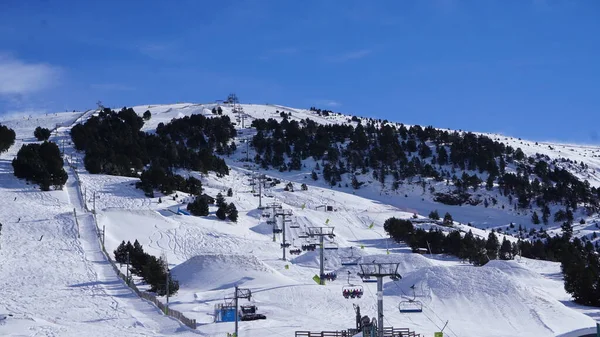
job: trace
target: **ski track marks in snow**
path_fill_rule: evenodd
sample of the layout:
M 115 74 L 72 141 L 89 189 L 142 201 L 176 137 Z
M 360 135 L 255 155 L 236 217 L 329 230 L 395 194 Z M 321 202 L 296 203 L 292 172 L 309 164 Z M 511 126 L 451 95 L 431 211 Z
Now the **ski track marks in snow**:
M 282 179 L 283 183 L 264 192 L 272 198 L 263 198 L 263 204 L 276 201 L 292 211 L 301 229 L 288 229 L 287 241 L 299 247 L 303 241 L 297 237 L 305 226 L 334 226 L 340 250 L 324 252 L 326 272 L 336 271 L 339 279 L 324 286 L 317 286 L 311 279 L 318 271 L 318 253 L 310 251 L 281 261 L 281 234 L 276 235 L 274 243 L 270 227 L 256 210 L 258 199 L 251 194 L 241 153 L 226 159 L 231 168 L 230 176 L 218 178 L 211 174 L 201 177 L 206 193 L 213 196 L 231 187 L 235 195 L 226 201 L 235 203 L 240 214 L 237 224 L 216 220 L 214 205 L 206 219 L 173 214 L 187 196 L 181 192 L 176 200 L 165 196 L 149 199 L 133 186 L 136 179 L 88 174 L 81 166 L 83 156 L 68 147 L 67 153 L 75 162 L 87 200 L 81 200 L 72 171 L 65 191 L 42 193 L 12 177 L 9 159 L 16 155 L 17 146 L 31 140 L 36 123 L 29 120 L 18 132 L 18 142 L 0 161 L 0 194 L 5 201 L 16 197 L 27 212 L 0 206 L 0 221 L 4 224 L 0 270 L 1 289 L 8 289 L 1 309 L 15 314 L 12 325 L 0 325 L 0 335 L 8 326 L 13 332 L 28 329 L 42 335 L 70 336 L 93 327 L 91 335 L 164 335 L 190 333 L 174 321 L 163 316 L 153 307 L 135 297 L 118 279 L 100 253 L 92 216 L 83 210 L 93 208 L 93 192 L 99 225 L 106 226 L 106 250 L 112 252 L 122 240 L 139 240 L 147 252 L 156 256 L 166 253 L 174 275 L 182 281 L 179 293 L 170 299 L 171 307 L 198 321 L 198 333 L 217 337 L 233 331 L 232 323 L 212 323 L 213 306 L 232 294 L 234 285 L 251 288 L 255 295 L 252 300 L 268 318 L 262 321 L 240 323 L 241 336 L 292 335 L 295 330 L 333 330 L 354 326 L 352 303 L 360 304 L 362 315 L 376 316 L 376 285 L 364 284 L 365 294 L 361 299 L 345 300 L 340 290 L 347 281 L 347 271 L 351 272 L 350 283 L 359 283 L 358 268 L 341 266 L 341 261 L 351 253 L 367 262 L 398 262 L 402 281 L 384 281 L 385 325 L 410 328 L 422 334 L 431 335 L 449 321 L 445 331 L 448 336 L 550 336 L 594 324 L 592 318 L 579 313 L 590 309 L 564 305 L 571 297 L 563 290 L 559 264 L 525 259 L 519 263 L 494 261 L 488 266 L 478 268 L 463 264 L 452 257 L 413 255 L 406 246 L 388 239 L 382 224 L 388 217 L 410 218 L 414 211 L 423 214 L 437 208 L 441 214 L 448 210 L 456 218 L 472 219 L 475 208 L 444 207 L 422 199 L 421 191 L 406 189 L 408 197 L 387 195 L 374 188 L 364 188 L 357 192 L 343 187 L 334 190 L 308 179 L 311 169 L 293 173 L 269 171 L 268 175 Z M 214 104 L 183 104 L 133 107 L 140 115 L 149 108 L 153 119 L 145 123 L 144 130 L 153 131 L 158 123 L 198 113 L 209 115 Z M 277 106 L 241 105 L 251 118 L 281 118 L 275 110 L 292 112 L 292 119 L 311 118 L 320 123 L 345 123 L 348 116 L 319 117 L 310 111 Z M 423 314 L 399 314 L 398 303 L 412 297 L 411 285 L 416 285 L 416 298 L 423 302 Z M 67 138 L 68 124 L 77 119 L 82 122 L 93 112 L 61 115 L 61 120 L 45 121 L 46 125 L 62 123 L 55 139 Z M 474 220 L 483 223 L 490 217 L 500 217 L 505 223 L 518 219 L 498 210 L 488 210 Z M 73 207 L 77 208 L 82 238 L 77 240 L 72 214 Z M 293 180 L 297 192 L 284 192 L 282 186 Z M 314 208 L 324 205 L 332 205 L 338 211 L 326 212 Z M 19 227 L 9 221 L 20 214 L 23 218 Z M 528 154 L 538 148 L 530 144 L 522 150 Z M 302 181 L 309 185 L 309 191 L 299 191 Z M 486 231 L 473 228 L 475 235 L 487 235 Z M 224 113 L 234 117 L 230 107 L 224 106 Z M 80 308 L 76 314 L 65 309 L 72 306 Z M 573 154 L 594 149 L 574 148 Z M 244 138 L 252 133 L 241 130 Z M 43 234 L 42 242 L 35 241 Z

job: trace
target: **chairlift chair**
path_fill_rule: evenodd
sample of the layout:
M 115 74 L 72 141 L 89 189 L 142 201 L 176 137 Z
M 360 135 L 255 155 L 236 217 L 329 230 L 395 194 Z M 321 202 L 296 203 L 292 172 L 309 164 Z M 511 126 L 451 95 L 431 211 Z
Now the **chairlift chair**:
M 354 266 L 358 265 L 360 258 L 354 257 L 353 252 L 354 251 L 353 248 L 355 247 L 350 247 L 351 252 L 350 256 L 346 257 L 342 257 L 341 265 L 344 266 Z
M 290 224 L 290 228 L 300 228 L 300 225 L 296 222 L 294 222 Z
M 344 285 L 342 288 L 342 294 L 346 299 L 353 298 L 361 298 L 364 293 L 364 289 L 363 286 L 359 285 L 347 284 L 349 285 Z
M 307 233 L 303 232 L 299 234 L 298 237 L 299 238 L 300 238 L 304 239 L 309 237 Z
M 281 243 L 280 246 L 282 248 L 288 248 L 290 247 L 290 243 Z
M 273 228 L 273 233 L 276 234 L 282 233 L 282 229 L 280 228 Z
M 339 247 L 337 243 L 336 242 L 332 242 L 330 243 L 325 245 L 324 248 L 326 250 L 337 250 Z
M 351 298 L 361 298 L 364 293 L 364 289 L 363 286 L 359 285 L 352 284 L 350 281 L 350 277 L 352 273 L 349 271 L 347 271 L 348 277 L 348 284 L 343 286 L 342 289 L 342 294 L 346 299 Z
M 289 252 L 291 255 L 300 255 L 302 251 L 301 249 L 295 248 L 296 249 L 290 249 Z
M 411 299 L 399 302 L 399 312 L 402 313 L 417 313 L 422 312 L 422 304 L 420 301 L 412 300 L 409 300 Z

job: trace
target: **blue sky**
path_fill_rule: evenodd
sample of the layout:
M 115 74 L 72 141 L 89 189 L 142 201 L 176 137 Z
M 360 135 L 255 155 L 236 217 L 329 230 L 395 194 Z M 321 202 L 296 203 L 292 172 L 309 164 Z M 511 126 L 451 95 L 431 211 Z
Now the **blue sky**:
M 282 104 L 297 107 L 316 106 L 346 113 L 389 119 L 406 123 L 475 131 L 498 132 L 530 139 L 600 144 L 600 2 L 595 0 L 569 1 L 533 0 L 491 0 L 355 1 L 351 0 L 157 1 L 48 1 L 2 0 L 0 4 L 0 113 L 19 111 L 57 111 L 93 108 L 98 100 L 112 107 L 175 102 L 212 102 L 236 91 L 242 102 Z

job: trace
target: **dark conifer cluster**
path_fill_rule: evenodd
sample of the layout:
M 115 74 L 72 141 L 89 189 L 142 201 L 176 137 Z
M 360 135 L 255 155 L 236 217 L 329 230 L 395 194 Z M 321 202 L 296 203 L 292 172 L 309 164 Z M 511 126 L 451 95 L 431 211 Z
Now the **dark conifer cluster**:
M 91 173 L 101 173 L 126 176 L 137 176 L 149 164 L 148 169 L 141 174 L 141 182 L 137 186 L 150 195 L 153 189 L 159 189 L 166 193 L 174 190 L 191 191 L 196 185 L 174 174 L 173 170 L 177 168 L 188 169 L 205 173 L 212 170 L 219 175 L 228 175 L 228 168 L 225 161 L 212 153 L 223 154 L 235 151 L 235 145 L 227 144 L 237 134 L 228 116 L 209 118 L 199 115 L 194 115 L 174 120 L 167 124 L 159 123 L 155 135 L 140 131 L 144 123 L 144 118 L 139 117 L 132 108 L 124 108 L 118 112 L 105 108 L 99 115 L 91 118 L 84 124 L 79 124 L 72 128 L 71 136 L 76 148 L 85 151 L 85 167 Z M 146 119 L 150 119 L 150 114 L 145 114 Z
M 515 149 L 488 137 L 467 132 L 451 132 L 417 125 L 409 128 L 401 124 L 394 124 L 384 121 L 371 119 L 363 125 L 360 119 L 357 127 L 347 124 L 335 124 L 321 125 L 309 119 L 292 120 L 285 117 L 282 121 L 258 119 L 251 124 L 257 131 L 252 143 L 258 153 L 253 160 L 264 169 L 273 168 L 283 171 L 301 170 L 303 160 L 311 157 L 322 164 L 321 177 L 332 186 L 338 185 L 345 173 L 351 180 L 353 188 L 358 189 L 368 179 L 362 178 L 362 182 L 357 178 L 371 171 L 373 177 L 383 185 L 387 183 L 397 190 L 401 184 L 416 177 L 451 183 L 454 189 L 451 193 L 434 193 L 435 201 L 452 205 L 477 204 L 482 202 L 471 198 L 471 193 L 481 188 L 491 190 L 497 186 L 498 194 L 514 198 L 517 209 L 526 209 L 536 205 L 544 210 L 550 204 L 563 204 L 573 209 L 584 205 L 591 213 L 598 210 L 600 190 L 581 180 L 546 156 L 539 155 L 527 157 L 520 148 Z M 319 179 L 319 167 L 310 174 L 314 180 Z M 514 171 L 505 169 L 510 163 L 515 167 Z
M 55 143 L 46 141 L 41 144 L 31 144 L 25 145 L 18 151 L 17 156 L 12 162 L 15 177 L 25 179 L 39 185 L 41 190 L 48 191 L 52 185 L 59 190 L 66 183 L 68 176 L 63 167 L 64 163 L 59 148 Z
M 34 131 L 34 137 L 39 141 L 45 141 L 49 139 L 51 135 L 51 131 L 49 129 L 40 127 L 38 126 Z
M 129 264 L 129 269 L 132 274 L 143 278 L 144 281 L 151 286 L 150 291 L 156 293 L 160 296 L 166 295 L 167 287 L 166 288 L 167 272 L 167 268 L 166 261 L 163 260 L 144 252 L 142 245 L 136 239 L 133 246 L 130 241 L 121 243 L 114 252 L 115 261 L 121 264 Z M 179 282 L 173 279 L 169 273 L 169 295 L 173 295 L 179 290 Z
M 4 125 L 0 125 L 0 153 L 2 153 L 6 151 L 14 144 L 16 136 L 16 133 L 11 129 Z

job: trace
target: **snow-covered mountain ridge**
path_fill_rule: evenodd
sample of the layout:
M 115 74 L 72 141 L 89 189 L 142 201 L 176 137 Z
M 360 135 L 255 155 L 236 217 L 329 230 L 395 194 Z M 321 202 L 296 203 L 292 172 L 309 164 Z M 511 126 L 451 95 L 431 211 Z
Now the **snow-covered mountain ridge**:
M 244 129 L 231 107 L 222 105 L 223 112 L 237 123 L 237 151 L 225 158 L 231 173 L 224 177 L 187 172 L 180 172 L 201 178 L 206 193 L 213 196 L 230 188 L 234 195 L 225 199 L 236 204 L 240 214 L 237 223 L 218 221 L 211 206 L 209 217 L 175 215 L 178 208 L 184 209 L 188 196 L 180 192 L 172 196 L 157 195 L 150 199 L 132 185 L 139 179 L 87 173 L 82 164 L 82 155 L 65 145 L 70 161 L 76 164 L 85 196 L 84 205 L 96 209 L 99 225 L 106 228 L 106 248 L 112 252 L 122 240 L 139 240 L 152 255 L 166 254 L 174 275 L 182 281 L 179 293 L 170 299 L 171 307 L 198 321 L 197 331 L 204 335 L 217 336 L 233 330 L 233 323 L 213 323 L 214 306 L 232 294 L 234 284 L 254 291 L 252 300 L 269 319 L 262 321 L 240 323 L 240 336 L 291 335 L 297 330 L 336 330 L 355 326 L 352 303 L 360 305 L 363 315 L 376 316 L 376 290 L 372 284 L 364 284 L 365 294 L 361 299 L 347 300 L 341 294 L 342 285 L 349 283 L 358 284 L 357 266 L 342 266 L 340 262 L 356 255 L 364 261 L 397 262 L 403 279 L 398 281 L 384 280 L 385 326 L 406 327 L 428 336 L 448 322 L 445 336 L 552 336 L 593 325 L 599 310 L 573 305 L 562 284 L 559 264 L 522 258 L 512 261 L 494 261 L 481 268 L 469 266 L 450 256 L 412 254 L 410 249 L 389 239 L 381 225 L 391 216 L 409 219 L 416 212 L 424 228 L 436 226 L 425 220 L 428 213 L 436 208 L 441 215 L 448 211 L 454 218 L 456 227 L 486 237 L 490 228 L 506 228 L 512 221 L 516 226 L 507 230 L 518 237 L 518 226 L 541 228 L 531 223 L 531 212 L 511 209 L 507 198 L 498 195 L 496 206 L 445 205 L 435 202 L 431 193 L 417 184 L 404 184 L 395 191 L 371 178 L 365 178 L 362 188 L 352 189 L 349 177 L 333 187 L 321 178 L 315 181 L 310 176 L 316 162 L 311 158 L 304 160 L 302 169 L 293 171 L 265 170 L 244 158 L 253 158 L 255 152 L 245 153 L 245 141 L 256 133 L 248 126 L 253 120 L 271 118 L 282 122 L 281 112 L 291 113 L 290 120 L 310 119 L 322 124 L 343 124 L 353 117 L 340 115 L 322 116 L 308 110 L 266 105 L 241 105 L 244 112 Z M 0 310 L 19 317 L 0 326 L 0 334 L 20 334 L 31 330 L 43 335 L 74 335 L 80 330 L 115 335 L 127 325 L 130 333 L 159 335 L 186 334 L 184 329 L 158 329 L 160 314 L 146 313 L 141 323 L 129 322 L 130 317 L 139 317 L 139 308 L 119 304 L 116 318 L 107 314 L 115 307 L 98 297 L 84 297 L 71 289 L 95 291 L 102 281 L 79 252 L 83 244 L 69 217 L 74 203 L 68 190 L 42 193 L 11 175 L 10 161 L 22 143 L 33 142 L 33 129 L 38 126 L 59 126 L 57 137 L 65 137 L 73 122 L 80 114 L 59 115 L 28 119 L 13 119 L 0 122 L 15 129 L 18 141 L 3 158 L 1 193 L 4 200 L 17 200 L 0 208 L 0 220 L 3 224 L 0 275 L 8 299 Z M 294 248 L 313 241 L 299 237 L 306 226 L 334 226 L 336 249 L 326 251 L 325 270 L 338 273 L 338 279 L 323 286 L 316 285 L 312 278 L 318 271 L 318 252 L 307 252 L 281 260 L 281 234 L 274 234 L 257 207 L 259 199 L 252 190 L 249 179 L 255 171 L 280 179 L 283 183 L 263 191 L 262 204 L 277 202 L 293 212 L 292 220 L 299 228 L 288 227 L 287 240 Z M 541 154 L 585 163 L 588 167 L 577 171 L 576 164 L 560 163 L 593 186 L 600 184 L 596 174 L 600 168 L 596 155 L 600 148 L 535 143 L 496 135 L 489 135 L 530 155 Z M 138 114 L 150 109 L 152 116 L 142 129 L 151 132 L 161 123 L 193 114 L 213 115 L 211 111 L 215 104 L 177 104 L 133 107 Z M 81 308 L 92 308 L 89 316 L 54 313 L 56 306 L 48 307 L 49 302 L 73 306 L 77 299 Z M 413 284 L 416 290 L 414 294 L 423 305 L 423 312 L 416 314 L 399 313 L 398 304 L 413 296 Z M 586 225 L 575 225 L 576 235 L 593 235 L 596 217 L 577 213 L 586 220 Z M 73 267 L 93 270 L 84 277 L 73 280 Z M 39 283 L 24 275 L 52 277 L 48 281 Z M 283 189 L 287 181 L 296 184 L 294 193 Z M 481 198 L 494 197 L 493 193 L 480 188 Z M 36 260 L 48 266 L 48 270 L 31 265 Z M 444 181 L 434 185 L 436 191 L 443 190 Z M 336 211 L 326 212 L 322 206 L 331 206 Z M 300 189 L 300 183 L 308 184 L 306 192 Z M 560 225 L 549 224 L 548 230 L 557 229 Z M 40 256 L 54 256 L 58 258 L 41 260 Z M 22 300 L 35 295 L 38 301 Z M 60 297 L 52 292 L 61 288 Z M 45 238 L 36 242 L 41 232 Z

